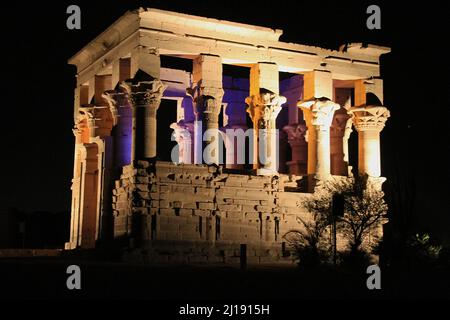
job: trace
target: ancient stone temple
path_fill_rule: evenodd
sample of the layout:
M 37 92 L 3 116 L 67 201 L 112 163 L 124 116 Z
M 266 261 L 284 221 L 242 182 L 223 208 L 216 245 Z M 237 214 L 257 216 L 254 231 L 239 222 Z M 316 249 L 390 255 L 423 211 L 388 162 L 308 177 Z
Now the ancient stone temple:
M 249 263 L 275 262 L 288 259 L 283 236 L 289 230 L 299 228 L 296 217 L 309 215 L 302 206 L 302 202 L 313 194 L 320 182 L 353 174 L 349 157 L 349 136 L 357 134 L 358 172 L 368 174 L 371 180 L 382 183 L 380 168 L 380 133 L 389 115 L 388 109 L 383 106 L 383 82 L 380 78 L 379 57 L 389 52 L 388 48 L 355 43 L 344 45 L 337 51 L 279 41 L 281 30 L 188 15 L 154 9 L 129 11 L 68 61 L 77 67 L 74 111 L 75 129 L 74 175 L 72 184 L 71 235 L 65 249 L 92 248 L 104 245 L 122 246 L 146 261 L 215 262 L 237 262 L 244 252 Z

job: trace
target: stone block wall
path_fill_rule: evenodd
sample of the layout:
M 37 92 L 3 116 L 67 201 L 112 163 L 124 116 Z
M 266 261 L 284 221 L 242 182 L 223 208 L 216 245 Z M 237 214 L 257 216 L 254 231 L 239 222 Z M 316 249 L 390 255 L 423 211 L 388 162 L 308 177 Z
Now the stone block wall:
M 113 193 L 114 227 L 116 239 L 126 239 L 130 245 L 137 249 L 131 251 L 129 256 L 139 260 L 153 262 L 168 262 L 172 261 L 194 263 L 206 262 L 211 263 L 239 263 L 241 254 L 241 245 L 246 244 L 247 260 L 248 264 L 271 262 L 292 261 L 293 257 L 284 243 L 283 235 L 290 230 L 301 228 L 295 217 L 300 216 L 307 219 L 308 215 L 301 206 L 302 202 L 312 194 L 299 192 L 298 184 L 302 177 L 282 175 L 275 177 L 225 173 L 221 167 L 201 165 L 177 165 L 167 162 L 158 162 L 154 165 L 144 161 L 139 161 L 134 165 L 125 166 L 120 179 L 116 183 Z

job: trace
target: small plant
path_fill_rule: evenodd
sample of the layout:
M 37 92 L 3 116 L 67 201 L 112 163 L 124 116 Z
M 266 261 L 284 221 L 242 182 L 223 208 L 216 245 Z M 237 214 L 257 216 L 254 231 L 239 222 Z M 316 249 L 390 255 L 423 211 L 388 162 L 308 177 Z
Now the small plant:
M 303 218 L 297 217 L 297 221 L 301 224 L 301 230 L 292 230 L 286 233 L 283 237 L 290 246 L 294 249 L 294 253 L 298 259 L 300 267 L 310 268 L 315 267 L 328 262 L 329 258 L 330 246 L 324 235 L 327 229 L 330 224 L 330 220 L 328 215 L 321 212 L 312 210 L 312 218 L 307 220 Z
M 426 264 L 432 263 L 438 259 L 442 249 L 441 245 L 434 244 L 429 234 L 425 233 L 421 234 L 416 233 L 407 243 L 409 256 L 413 263 Z

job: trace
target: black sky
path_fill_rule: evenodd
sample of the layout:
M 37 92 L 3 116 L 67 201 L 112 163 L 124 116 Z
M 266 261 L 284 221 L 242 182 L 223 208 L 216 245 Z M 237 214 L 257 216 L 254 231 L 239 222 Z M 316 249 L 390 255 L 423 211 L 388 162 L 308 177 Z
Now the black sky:
M 383 174 L 388 177 L 396 170 L 415 179 L 418 186 L 415 207 L 425 228 L 431 221 L 450 231 L 449 188 L 449 81 L 448 42 L 450 29 L 444 18 L 447 11 L 445 2 L 425 3 L 406 2 L 396 6 L 393 2 L 368 1 L 242 1 L 87 1 L 74 1 L 2 2 L 1 36 L 2 122 L 4 133 L 1 146 L 2 184 L 0 199 L 0 208 L 16 207 L 26 210 L 70 210 L 70 189 L 73 165 L 73 90 L 75 86 L 75 67 L 66 64 L 69 58 L 128 10 L 142 6 L 153 7 L 209 17 L 283 29 L 282 41 L 299 43 L 337 49 L 340 44 L 348 42 L 366 42 L 392 47 L 392 53 L 382 58 L 382 76 L 385 82 L 385 105 L 389 107 L 392 115 L 382 136 L 382 153 Z M 366 9 L 369 4 L 379 4 L 382 12 L 382 29 L 374 31 L 366 29 Z M 66 25 L 66 7 L 71 4 L 80 5 L 82 13 L 82 30 L 67 30 Z

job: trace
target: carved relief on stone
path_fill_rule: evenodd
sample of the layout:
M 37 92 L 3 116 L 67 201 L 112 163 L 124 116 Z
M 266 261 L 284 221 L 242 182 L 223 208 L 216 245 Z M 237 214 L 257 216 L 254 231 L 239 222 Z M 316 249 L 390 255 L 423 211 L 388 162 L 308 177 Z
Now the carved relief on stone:
M 390 112 L 386 107 L 382 106 L 373 106 L 369 105 L 369 106 L 351 108 L 349 112 L 353 115 L 353 123 L 355 127 L 358 131 L 370 130 L 381 131 L 384 127 L 387 120 L 390 116 Z
M 339 104 L 335 103 L 330 100 L 326 98 L 316 98 L 311 100 L 299 102 L 298 105 L 303 111 L 306 122 L 308 126 L 315 126 L 321 130 L 325 130 L 330 127 L 332 122 L 335 111 L 340 109 Z

